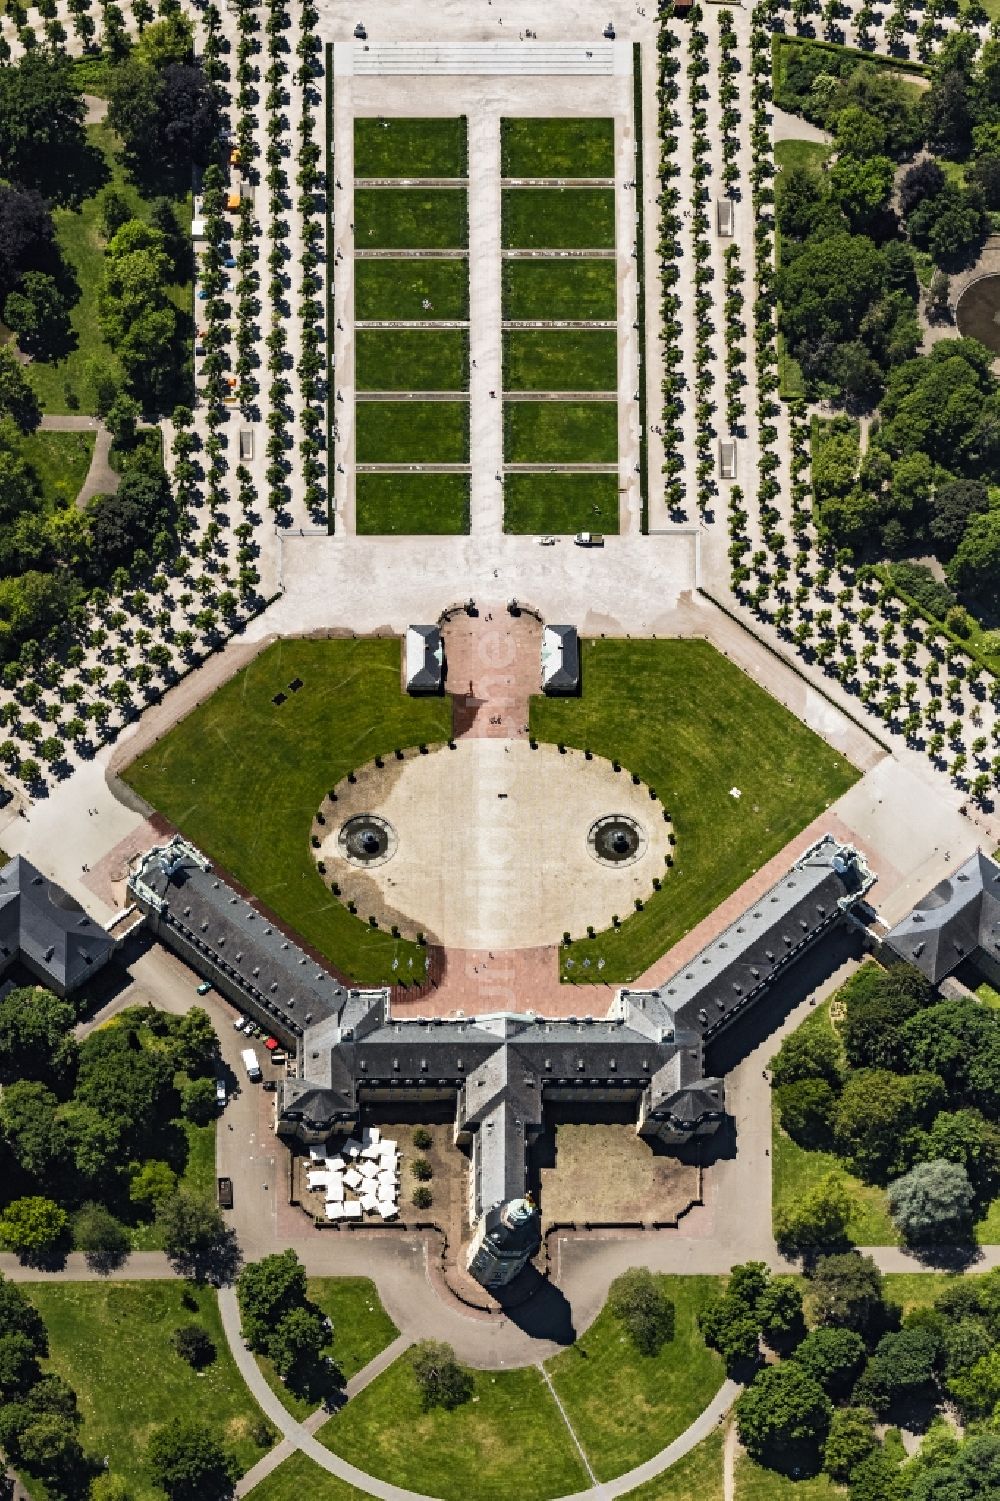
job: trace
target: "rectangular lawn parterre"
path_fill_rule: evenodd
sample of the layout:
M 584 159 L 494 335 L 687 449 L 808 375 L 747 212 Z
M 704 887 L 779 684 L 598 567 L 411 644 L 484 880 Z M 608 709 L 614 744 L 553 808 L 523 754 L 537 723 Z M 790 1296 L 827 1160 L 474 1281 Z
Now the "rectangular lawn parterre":
M 17 449 L 35 474 L 47 510 L 73 506 L 88 474 L 94 450 L 96 433 L 92 431 L 68 432 L 37 429 L 34 433 L 18 438 Z
M 532 401 L 507 400 L 504 404 L 504 458 L 506 463 L 616 463 L 618 454 L 618 402 Z
M 570 320 L 614 322 L 617 315 L 616 261 L 609 259 L 555 259 L 505 260 L 502 265 L 503 317 L 508 320 Z
M 245 1472 L 267 1451 L 251 1434 L 263 1417 L 232 1360 L 221 1324 L 215 1290 L 175 1280 L 141 1282 L 50 1282 L 29 1284 L 25 1289 L 43 1317 L 49 1334 L 50 1357 L 45 1366 L 61 1374 L 76 1391 L 84 1421 L 79 1437 L 89 1453 L 109 1457 L 109 1468 L 128 1482 L 136 1501 L 163 1501 L 145 1465 L 145 1450 L 154 1429 L 174 1418 L 202 1420 L 234 1454 Z M 205 1328 L 216 1347 L 216 1357 L 200 1375 L 174 1351 L 171 1340 L 177 1326 L 194 1323 Z M 197 1309 L 184 1306 L 184 1297 L 195 1298 Z
M 356 389 L 360 391 L 458 391 L 467 389 L 469 364 L 469 334 L 463 329 L 360 329 L 356 333 L 355 358 Z
M 426 260 L 412 259 L 355 260 L 354 311 L 356 321 L 423 320 L 460 321 L 469 317 L 469 275 L 467 259 L 461 255 L 454 258 Z
M 361 984 L 386 984 L 423 966 L 425 950 L 370 927 L 336 899 L 318 873 L 309 843 L 313 818 L 326 793 L 351 770 L 398 747 L 446 742 L 452 731 L 449 699 L 413 699 L 401 692 L 401 642 L 396 638 L 349 640 L 286 640 L 265 650 L 126 769 L 122 778 L 340 969 Z M 271 700 L 298 676 L 305 685 L 278 707 Z
M 504 188 L 502 195 L 502 247 L 512 249 L 613 249 L 615 245 L 615 193 L 612 188 Z
M 450 117 L 356 118 L 354 122 L 354 173 L 357 178 L 437 178 L 466 176 L 468 167 L 467 120 L 465 116 Z
M 469 530 L 470 478 L 465 474 L 360 473 L 356 477 L 356 532 L 360 535 L 448 535 L 463 534 Z
M 356 405 L 355 459 L 357 463 L 465 463 L 469 457 L 469 406 L 467 401 L 358 401 Z
M 615 534 L 619 529 L 619 478 L 616 474 L 594 473 L 507 473 L 504 478 L 504 531 L 513 534 L 556 533 L 569 534 L 584 530 Z
M 573 1347 L 546 1362 L 546 1370 L 598 1481 L 612 1479 L 658 1452 L 685 1430 L 716 1393 L 726 1376 L 722 1357 L 707 1347 L 697 1325 L 699 1311 L 722 1291 L 722 1278 L 695 1276 L 659 1276 L 658 1283 L 675 1308 L 675 1334 L 655 1356 L 640 1355 L 606 1307 Z
M 590 940 L 579 935 L 561 951 L 563 975 L 576 981 L 597 973 L 597 959 L 606 962 L 600 978 L 612 984 L 631 980 L 706 915 L 857 780 L 859 771 L 706 642 L 691 640 L 636 641 L 604 639 L 581 642 L 582 690 L 580 698 L 560 700 L 533 697 L 530 708 L 530 732 L 539 739 L 571 745 L 614 759 L 655 789 L 663 808 L 670 811 L 676 839 L 673 866 L 642 911 Z M 742 789 L 739 801 L 729 795 L 733 785 Z
M 617 388 L 617 334 L 615 329 L 510 329 L 503 333 L 503 385 L 507 391 L 589 391 L 614 392 Z
M 465 189 L 425 187 L 354 189 L 354 236 L 356 249 L 440 249 L 463 248 L 468 245 L 468 218 L 467 195 Z
M 549 178 L 610 178 L 614 176 L 614 119 L 610 117 L 580 118 L 559 117 L 539 118 L 504 118 L 501 122 L 501 172 L 504 177 Z
M 356 1396 L 318 1431 L 319 1441 L 355 1465 L 386 1481 L 449 1501 L 511 1501 L 539 1501 L 585 1489 L 589 1480 L 559 1410 L 538 1370 L 530 1366 L 521 1369 L 473 1372 L 474 1390 L 471 1399 L 450 1412 L 440 1407 L 422 1411 L 417 1385 L 405 1355 Z

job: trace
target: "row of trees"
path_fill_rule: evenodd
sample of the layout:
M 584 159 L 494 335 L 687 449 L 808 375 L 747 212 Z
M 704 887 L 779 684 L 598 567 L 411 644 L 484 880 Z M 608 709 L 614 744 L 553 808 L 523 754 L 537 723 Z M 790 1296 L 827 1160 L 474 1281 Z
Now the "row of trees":
M 918 1307 L 905 1314 L 887 1298 L 882 1278 L 872 1260 L 854 1251 L 822 1258 L 811 1271 L 803 1290 L 797 1278 L 772 1276 L 762 1262 L 733 1267 L 725 1293 L 702 1312 L 701 1325 L 707 1341 L 723 1354 L 731 1370 L 749 1381 L 734 1408 L 740 1440 L 752 1457 L 768 1467 L 798 1475 L 823 1469 L 834 1481 L 848 1484 L 851 1501 L 928 1501 L 949 1496 L 966 1501 L 989 1495 L 1000 1476 L 1000 1439 L 992 1433 L 958 1442 L 949 1426 L 937 1424 L 912 1461 L 882 1435 L 895 1420 L 925 1428 L 946 1403 L 956 1405 L 967 1423 L 992 1413 L 1000 1396 L 998 1353 L 1000 1349 L 1000 1278 L 997 1273 L 956 1282 L 937 1297 L 931 1307 Z

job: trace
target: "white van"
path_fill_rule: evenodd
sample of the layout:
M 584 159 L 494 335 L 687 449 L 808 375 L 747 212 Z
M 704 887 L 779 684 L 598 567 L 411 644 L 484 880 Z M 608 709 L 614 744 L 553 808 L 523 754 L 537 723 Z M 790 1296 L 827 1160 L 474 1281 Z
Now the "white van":
M 255 1051 L 249 1048 L 242 1051 L 241 1057 L 249 1079 L 253 1082 L 259 1082 L 262 1078 L 262 1072 Z

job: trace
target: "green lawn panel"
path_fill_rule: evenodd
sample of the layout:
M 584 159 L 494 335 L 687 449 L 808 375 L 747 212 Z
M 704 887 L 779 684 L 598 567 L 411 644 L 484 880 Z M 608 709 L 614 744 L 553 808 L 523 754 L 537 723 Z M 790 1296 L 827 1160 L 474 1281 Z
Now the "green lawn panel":
M 354 193 L 354 238 L 357 249 L 438 249 L 465 248 L 468 243 L 468 220 L 467 195 L 464 189 L 426 188 L 356 189 Z
M 452 117 L 356 118 L 354 122 L 354 173 L 357 178 L 438 178 L 466 176 L 468 167 L 467 121 L 465 116 Z
M 616 262 L 612 259 L 578 259 L 568 260 L 507 260 L 503 262 L 503 317 L 510 320 L 586 320 L 614 322 L 617 315 Z
M 504 118 L 501 123 L 501 170 L 504 177 L 555 178 L 584 177 L 614 177 L 614 118 L 556 118 Z
M 470 479 L 465 474 L 379 474 L 363 473 L 356 476 L 356 533 L 362 535 L 464 534 L 469 530 Z
M 311 823 L 327 791 L 353 769 L 398 747 L 445 742 L 452 732 L 449 700 L 410 698 L 400 690 L 401 644 L 397 638 L 279 642 L 265 651 L 136 760 L 123 775 L 132 787 L 345 973 L 361 984 L 381 984 L 423 973 L 425 949 L 394 938 L 350 913 L 333 895 L 317 871 L 310 844 Z M 278 707 L 271 700 L 298 676 L 305 685 Z
M 706 1345 L 697 1325 L 698 1312 L 722 1291 L 722 1279 L 705 1276 L 670 1276 L 657 1279 L 675 1309 L 675 1336 L 654 1356 L 640 1355 L 623 1331 L 622 1324 L 605 1308 L 575 1346 L 545 1363 L 551 1381 L 598 1480 L 609 1480 L 651 1457 L 683 1432 L 711 1400 L 725 1379 L 724 1361 Z
M 538 739 L 571 745 L 620 762 L 654 788 L 664 809 L 670 812 L 676 839 L 673 867 L 665 872 L 662 888 L 648 899 L 643 910 L 591 940 L 578 936 L 562 950 L 563 975 L 578 981 L 597 974 L 597 960 L 606 961 L 601 980 L 621 984 L 637 976 L 859 779 L 859 771 L 706 642 L 604 640 L 582 642 L 582 694 L 578 699 L 531 699 L 530 730 Z M 733 785 L 742 789 L 739 801 L 729 795 Z
M 359 260 L 355 262 L 355 318 L 359 321 L 381 321 L 398 319 L 408 321 L 431 320 L 454 321 L 467 319 L 469 315 L 469 276 L 467 260 L 462 256 L 452 259 L 430 260 Z
M 201 1420 L 233 1452 L 245 1472 L 266 1452 L 251 1436 L 251 1428 L 263 1417 L 232 1360 L 222 1328 L 215 1290 L 177 1280 L 141 1282 L 50 1282 L 29 1284 L 26 1290 L 41 1313 L 49 1334 L 50 1358 L 46 1365 L 61 1374 L 76 1391 L 84 1421 L 79 1437 L 88 1453 L 109 1457 L 109 1468 L 129 1482 L 136 1501 L 162 1501 L 162 1492 L 153 1485 L 144 1457 L 153 1430 L 175 1418 Z M 176 1353 L 170 1341 L 177 1327 L 195 1322 L 207 1330 L 216 1348 L 216 1359 L 199 1374 Z M 195 1298 L 197 1311 L 183 1305 L 182 1298 Z
M 615 194 L 613 189 L 575 188 L 521 188 L 502 190 L 502 246 L 513 249 L 613 249 L 615 245 Z
M 588 391 L 613 392 L 617 390 L 617 332 L 613 329 L 511 329 L 503 333 L 503 386 L 508 391 Z
M 17 449 L 35 473 L 46 510 L 58 509 L 74 505 L 88 474 L 93 454 L 96 436 L 94 432 L 62 432 L 37 429 L 34 433 L 18 438 Z
M 253 1501 L 307 1501 L 370 1501 L 368 1493 L 359 1491 L 323 1469 L 314 1461 L 301 1452 L 295 1452 L 252 1490 Z
M 346 1405 L 318 1433 L 320 1441 L 353 1464 L 382 1479 L 448 1501 L 508 1501 L 537 1501 L 586 1489 L 589 1480 L 564 1421 L 540 1373 L 534 1368 L 473 1372 L 474 1388 L 472 1399 L 451 1412 L 438 1408 L 423 1413 L 415 1379 L 405 1355 Z
M 660 1476 L 637 1489 L 628 1492 L 623 1501 L 724 1501 L 723 1460 L 724 1437 L 720 1430 L 716 1430 Z
M 527 402 L 507 401 L 504 405 L 504 458 L 507 463 L 614 463 L 617 459 L 618 411 L 617 402 L 531 401 Z
M 504 479 L 504 530 L 516 534 L 553 533 L 571 534 L 583 530 L 615 534 L 619 529 L 619 483 L 617 475 L 560 473 L 507 474 Z
M 366 402 L 359 400 L 356 404 L 355 458 L 357 463 L 461 463 L 469 461 L 469 407 L 467 402 L 390 401 Z
M 843 1501 L 846 1492 L 823 1474 L 793 1479 L 756 1463 L 743 1453 L 737 1457 L 735 1477 L 735 1501 Z
M 362 391 L 459 391 L 467 389 L 469 372 L 468 333 L 465 329 L 360 329 L 356 333 L 355 363 L 356 389 Z

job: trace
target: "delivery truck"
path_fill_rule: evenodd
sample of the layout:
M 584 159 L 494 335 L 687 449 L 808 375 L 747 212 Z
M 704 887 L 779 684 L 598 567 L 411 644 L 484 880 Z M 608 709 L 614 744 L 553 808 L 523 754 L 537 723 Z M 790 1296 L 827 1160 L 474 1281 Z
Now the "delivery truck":
M 241 1056 L 249 1079 L 254 1082 L 259 1082 L 262 1078 L 262 1073 L 256 1053 L 253 1049 L 248 1048 L 243 1050 Z

